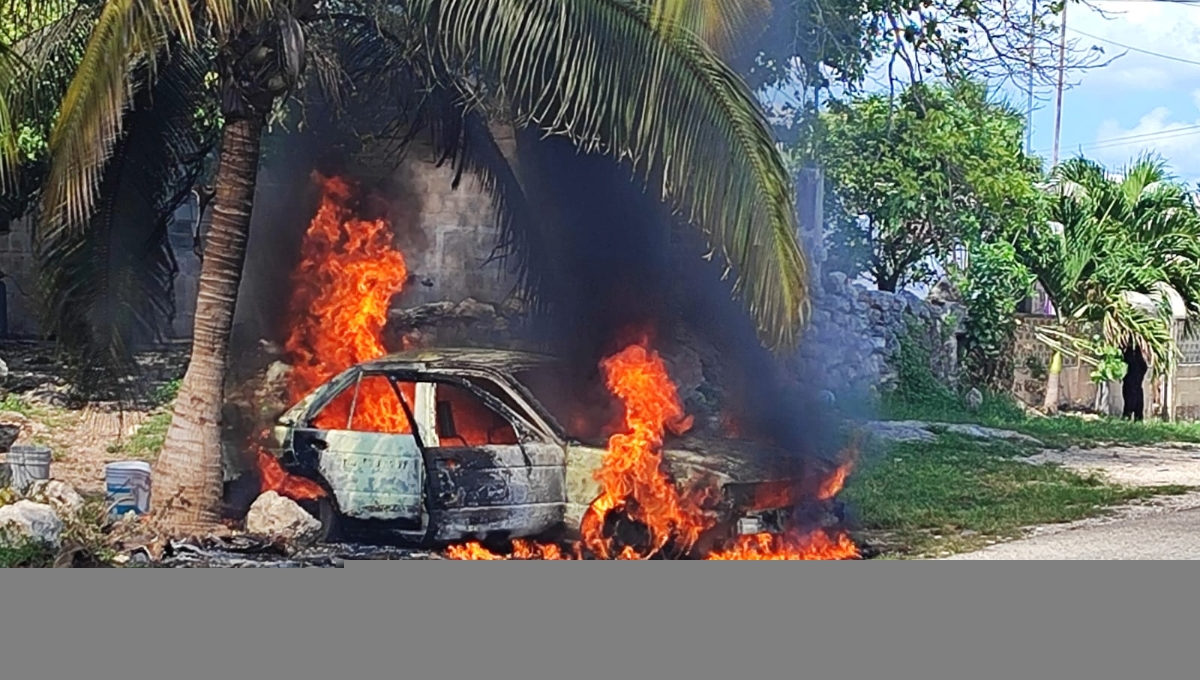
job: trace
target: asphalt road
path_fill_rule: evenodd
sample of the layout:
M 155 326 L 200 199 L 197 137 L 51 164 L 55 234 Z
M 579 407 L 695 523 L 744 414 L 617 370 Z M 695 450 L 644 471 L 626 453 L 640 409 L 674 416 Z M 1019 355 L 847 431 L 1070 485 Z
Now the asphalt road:
M 977 552 L 957 555 L 945 559 L 960 560 L 1200 560 L 1200 508 L 1196 508 L 1095 526 L 1088 526 L 992 546 Z

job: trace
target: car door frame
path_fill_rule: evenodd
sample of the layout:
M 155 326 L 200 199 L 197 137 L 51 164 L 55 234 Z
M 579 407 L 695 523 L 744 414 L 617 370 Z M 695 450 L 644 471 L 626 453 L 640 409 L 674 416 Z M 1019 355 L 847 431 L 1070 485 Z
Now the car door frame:
M 425 494 L 426 486 L 424 456 L 417 424 L 411 407 L 386 370 L 369 370 L 355 366 L 332 379 L 287 412 L 281 419 L 281 426 L 288 428 L 282 447 L 291 454 L 291 464 L 301 469 L 316 472 L 333 497 L 339 513 L 354 520 L 377 520 L 405 525 L 406 529 L 423 531 L 428 525 Z M 413 431 L 409 433 L 375 433 L 350 429 L 357 405 L 357 391 L 352 399 L 345 430 L 313 427 L 312 421 L 319 413 L 348 389 L 360 390 L 363 378 L 379 376 L 388 381 L 393 388 Z M 397 470 L 391 469 L 389 458 L 397 458 Z M 376 496 L 374 503 L 355 496 Z M 324 449 L 317 442 L 325 442 Z
M 538 533 L 549 528 L 547 522 L 558 523 L 565 509 L 565 448 L 542 421 L 532 422 L 529 415 L 537 416 L 536 410 L 524 403 L 522 396 L 513 390 L 503 373 L 470 369 L 395 368 L 388 372 L 395 380 L 417 383 L 415 414 L 420 445 L 425 455 L 427 472 L 426 493 L 426 512 L 438 515 L 437 526 L 431 526 L 435 540 L 457 540 L 476 537 L 489 531 L 517 536 Z M 446 384 L 467 391 L 511 426 L 518 439 L 516 445 L 489 445 L 458 447 L 443 447 L 437 434 L 434 403 L 437 384 Z M 480 483 L 503 486 L 508 495 L 502 500 L 515 502 L 491 506 L 477 496 L 474 500 L 482 505 L 471 505 L 472 499 L 444 498 L 436 495 L 451 489 L 457 492 L 465 486 L 451 482 L 444 461 L 473 457 L 478 464 L 480 455 L 491 460 L 492 467 L 480 471 Z M 519 408 L 513 408 L 477 384 L 475 380 L 486 380 L 499 387 Z M 488 489 L 480 488 L 473 492 L 486 497 Z M 488 479 L 488 475 L 504 477 L 504 481 Z M 502 515 L 507 507 L 512 513 L 509 518 Z M 513 452 L 520 454 L 521 461 L 514 460 Z

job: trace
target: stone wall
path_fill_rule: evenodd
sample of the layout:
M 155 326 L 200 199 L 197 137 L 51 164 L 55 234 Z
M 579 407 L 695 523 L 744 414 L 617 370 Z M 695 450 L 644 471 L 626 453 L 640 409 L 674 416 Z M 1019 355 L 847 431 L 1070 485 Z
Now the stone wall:
M 32 220 L 22 219 L 13 223 L 7 233 L 0 234 L 0 271 L 4 276 L 3 280 L 6 306 L 5 318 L 8 337 L 21 338 L 31 338 L 40 336 L 38 312 L 36 264 L 32 244 Z
M 945 296 L 935 294 L 923 300 L 908 292 L 892 293 L 870 289 L 861 283 L 850 282 L 842 272 L 828 272 L 813 293 L 814 310 L 811 324 L 802 340 L 794 368 L 802 381 L 816 389 L 827 390 L 836 397 L 858 395 L 876 390 L 888 391 L 895 388 L 897 375 L 894 364 L 900 348 L 900 336 L 915 332 L 917 340 L 930 350 L 930 369 L 941 382 L 950 386 L 958 385 L 958 336 L 962 331 L 965 308 Z
M 397 246 L 404 255 L 410 274 L 410 282 L 396 301 L 399 306 L 410 307 L 439 302 L 458 303 L 469 299 L 488 304 L 502 304 L 512 295 L 516 282 L 502 262 L 490 258 L 498 243 L 494 209 L 479 180 L 469 172 L 464 173 L 457 188 L 452 185 L 456 174 L 449 163 L 438 165 L 432 149 L 416 141 L 410 145 L 397 168 L 392 154 L 397 145 L 381 139 L 363 149 L 354 159 L 354 175 L 379 179 L 394 202 L 390 217 L 397 239 Z M 497 130 L 497 143 L 504 149 L 514 144 L 511 133 Z

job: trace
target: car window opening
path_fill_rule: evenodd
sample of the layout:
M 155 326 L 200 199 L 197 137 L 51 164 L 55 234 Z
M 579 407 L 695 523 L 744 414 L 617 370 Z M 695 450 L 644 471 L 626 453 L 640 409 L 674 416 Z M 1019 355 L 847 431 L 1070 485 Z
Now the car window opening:
M 413 430 L 411 420 L 400 400 L 401 394 L 410 405 L 415 398 L 416 383 L 396 381 L 396 388 L 386 375 L 363 375 L 357 382 L 350 385 L 340 393 L 312 419 L 313 427 L 326 430 L 343 430 L 387 434 L 411 434 Z
M 436 425 L 441 448 L 472 447 L 491 445 L 518 445 L 517 435 L 512 425 L 499 413 L 486 404 L 481 398 L 464 388 L 444 383 L 437 383 Z

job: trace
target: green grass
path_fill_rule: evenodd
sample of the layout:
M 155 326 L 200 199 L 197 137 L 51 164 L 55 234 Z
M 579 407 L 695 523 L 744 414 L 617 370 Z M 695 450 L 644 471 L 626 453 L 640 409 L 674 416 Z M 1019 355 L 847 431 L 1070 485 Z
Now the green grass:
M 903 443 L 867 452 L 842 495 L 854 508 L 867 540 L 878 545 L 886 556 L 927 556 L 973 549 L 994 542 L 1019 536 L 1022 528 L 1041 524 L 1067 522 L 1101 514 L 1115 505 L 1159 495 L 1184 493 L 1187 487 L 1128 488 L 1108 483 L 1098 477 L 1081 475 L 1058 466 L 1029 464 L 1018 460 L 1033 450 L 1005 442 L 985 442 L 944 434 L 933 443 Z
M 880 416 L 889 420 L 917 420 L 954 423 L 971 423 L 1021 432 L 1037 438 L 1050 446 L 1093 446 L 1104 443 L 1149 444 L 1168 442 L 1200 443 L 1200 422 L 1172 422 L 1150 421 L 1136 422 L 1108 417 L 1089 419 L 1067 414 L 1050 417 L 1030 417 L 1019 408 L 1012 396 L 988 394 L 978 411 L 970 411 L 958 397 L 948 393 L 920 397 L 913 395 L 888 395 L 882 400 Z
M 40 544 L 29 541 L 22 541 L 9 546 L 8 542 L 0 542 L 0 568 L 32 568 L 49 567 L 53 565 L 55 556 L 53 552 Z
M 106 449 L 110 453 L 119 454 L 152 462 L 156 459 L 164 444 L 171 420 L 172 414 L 170 410 L 159 410 L 149 416 L 127 440 L 111 445 Z

